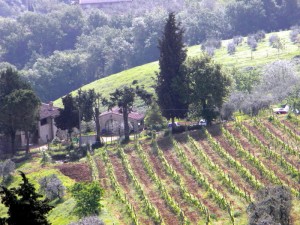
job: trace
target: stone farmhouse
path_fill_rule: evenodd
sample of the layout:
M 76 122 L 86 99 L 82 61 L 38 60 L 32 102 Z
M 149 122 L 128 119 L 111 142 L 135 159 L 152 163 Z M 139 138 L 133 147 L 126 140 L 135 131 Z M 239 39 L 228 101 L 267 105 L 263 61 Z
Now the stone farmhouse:
M 59 109 L 58 107 L 54 107 L 52 102 L 49 102 L 49 104 L 42 103 L 40 107 L 40 119 L 38 123 L 37 128 L 35 132 L 29 135 L 30 143 L 34 145 L 40 145 L 45 144 L 54 139 L 56 135 L 57 129 L 54 122 L 54 118 L 58 116 L 59 114 Z M 22 131 L 18 131 L 16 135 L 16 147 L 20 149 L 24 146 L 26 146 L 27 140 L 25 134 L 26 133 Z M 10 148 L 10 140 L 2 134 L 0 134 L 0 152 Z
M 104 112 L 99 116 L 100 125 L 103 134 L 107 134 L 122 135 L 124 132 L 124 123 L 122 111 L 118 108 L 116 107 L 112 109 L 112 110 Z M 145 115 L 137 112 L 132 111 L 134 112 L 129 113 L 128 118 L 129 128 L 130 126 L 130 132 L 134 132 L 135 133 L 144 129 L 144 119 Z

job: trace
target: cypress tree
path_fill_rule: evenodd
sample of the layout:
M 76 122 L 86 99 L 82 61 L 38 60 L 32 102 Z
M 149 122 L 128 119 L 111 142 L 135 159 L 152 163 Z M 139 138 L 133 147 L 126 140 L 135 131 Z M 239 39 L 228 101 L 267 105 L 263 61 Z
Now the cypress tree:
M 159 62 L 160 70 L 157 74 L 157 84 L 155 88 L 156 93 L 158 98 L 158 105 L 161 107 L 162 115 L 168 119 L 172 119 L 173 129 L 174 127 L 174 118 L 185 118 L 188 110 L 188 102 L 187 95 L 188 85 L 186 74 L 183 65 L 187 55 L 185 46 L 183 42 L 183 36 L 184 32 L 182 28 L 180 27 L 180 23 L 176 23 L 175 17 L 174 13 L 170 13 L 167 20 L 162 37 L 159 41 L 159 45 L 160 55 Z

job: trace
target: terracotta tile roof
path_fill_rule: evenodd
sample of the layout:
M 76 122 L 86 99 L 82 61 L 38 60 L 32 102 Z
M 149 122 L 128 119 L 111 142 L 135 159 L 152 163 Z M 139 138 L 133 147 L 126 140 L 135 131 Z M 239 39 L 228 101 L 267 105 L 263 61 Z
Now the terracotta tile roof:
M 133 0 L 79 0 L 79 4 L 98 4 L 109 3 L 113 3 L 126 2 L 130 2 Z
M 133 112 L 129 113 L 128 117 L 135 120 L 140 120 L 144 119 L 145 115 L 137 112 Z M 120 109 L 116 107 L 112 109 L 112 110 L 101 113 L 100 117 L 101 116 L 109 114 L 113 114 L 121 116 L 123 116 L 123 115 L 120 110 Z
M 53 118 L 59 115 L 59 110 L 58 110 L 59 108 L 52 105 L 54 104 L 50 102 L 49 104 L 42 103 L 40 107 L 40 119 L 48 118 L 49 117 L 53 117 Z

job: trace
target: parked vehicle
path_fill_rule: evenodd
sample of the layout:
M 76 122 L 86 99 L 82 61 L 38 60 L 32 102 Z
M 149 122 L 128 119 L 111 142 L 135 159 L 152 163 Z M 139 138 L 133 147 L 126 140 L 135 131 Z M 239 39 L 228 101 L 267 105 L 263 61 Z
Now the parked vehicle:
M 274 113 L 279 114 L 287 114 L 289 111 L 289 106 L 288 105 L 284 105 L 280 108 L 277 108 L 273 109 Z
M 175 126 L 178 127 L 180 126 L 178 122 L 174 122 Z M 168 123 L 168 128 L 172 128 L 172 123 Z
M 202 119 L 199 121 L 199 125 L 203 126 L 207 126 L 207 123 L 205 119 Z

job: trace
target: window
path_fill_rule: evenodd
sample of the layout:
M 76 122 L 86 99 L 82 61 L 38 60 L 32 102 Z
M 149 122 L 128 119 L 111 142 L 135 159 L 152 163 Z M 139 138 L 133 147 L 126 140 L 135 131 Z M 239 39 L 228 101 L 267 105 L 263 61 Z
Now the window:
M 45 118 L 40 121 L 41 125 L 42 126 L 47 124 L 47 118 Z

